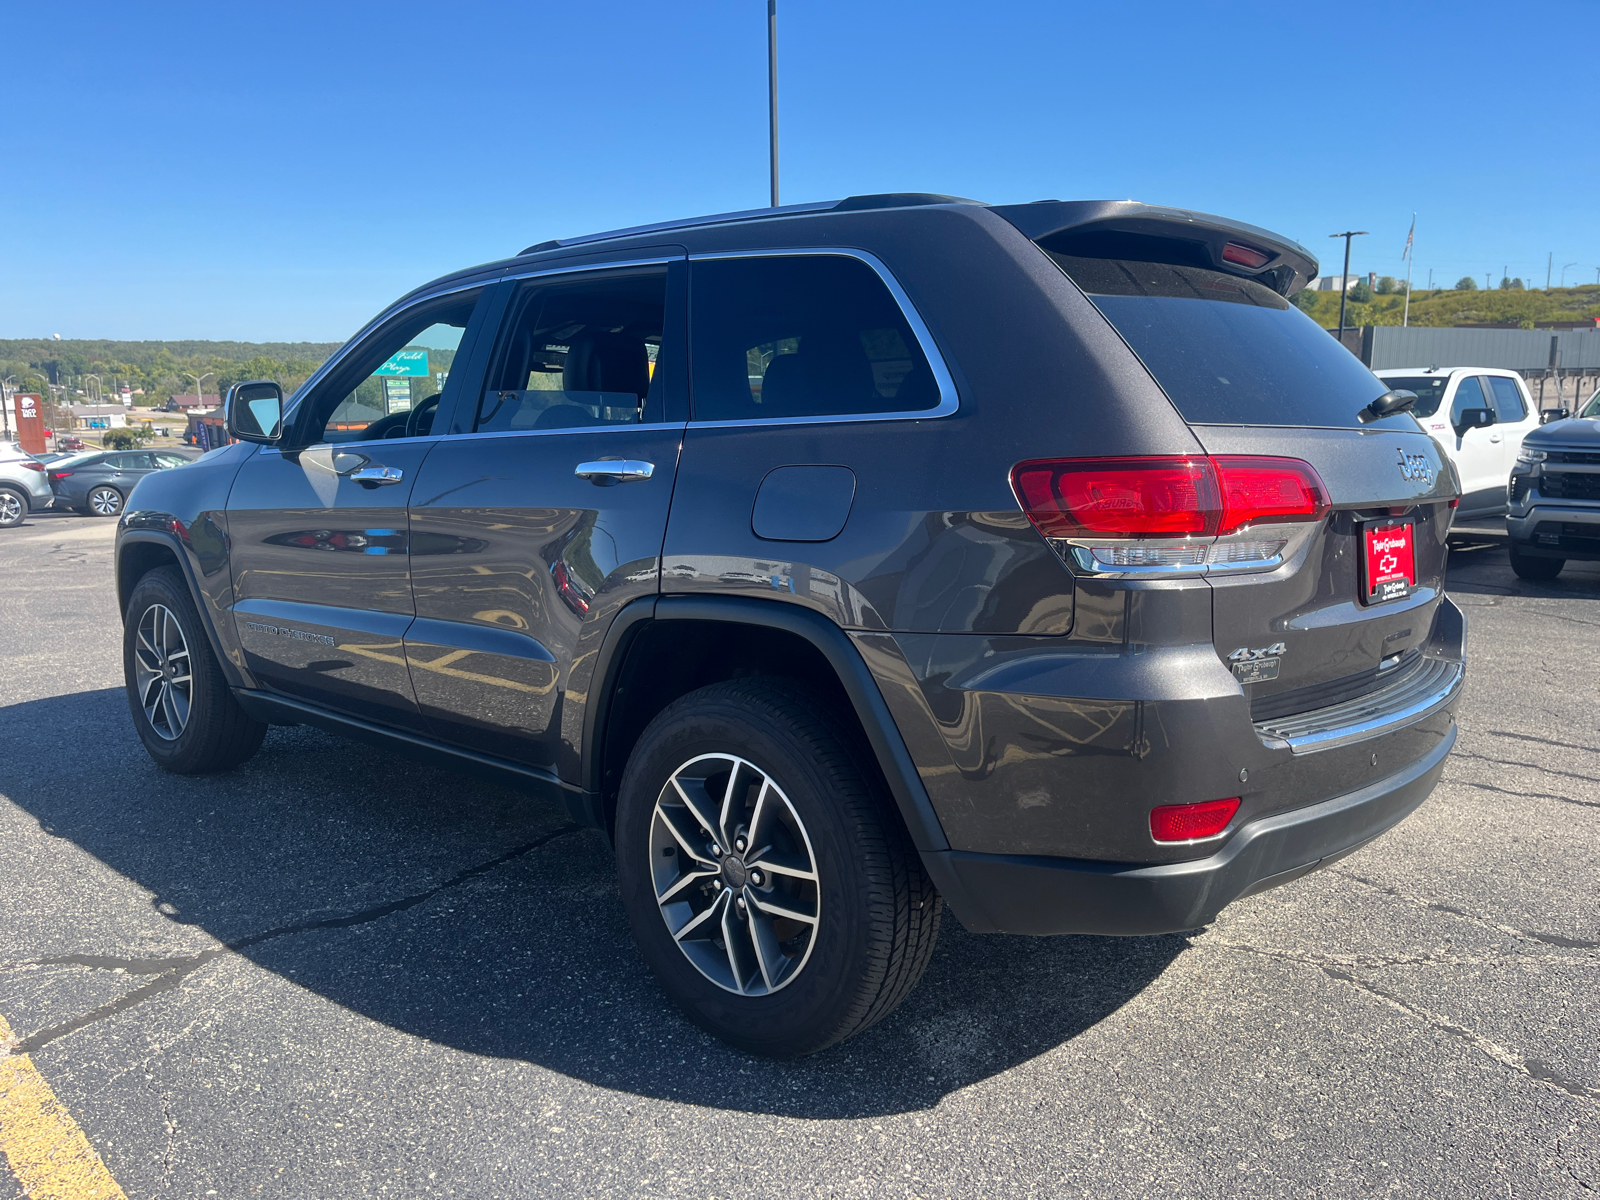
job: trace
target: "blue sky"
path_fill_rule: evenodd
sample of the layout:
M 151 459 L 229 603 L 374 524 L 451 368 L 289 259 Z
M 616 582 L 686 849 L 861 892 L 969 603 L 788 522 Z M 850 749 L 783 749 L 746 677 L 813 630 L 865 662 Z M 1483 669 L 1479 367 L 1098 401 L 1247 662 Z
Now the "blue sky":
M 0 197 L 0 336 L 342 340 L 394 296 L 448 269 L 506 255 L 540 239 L 766 203 L 765 6 L 762 0 L 711 0 L 694 4 L 357 3 L 13 4 L 5 11 L 8 81 L 1 104 L 9 170 Z M 1043 198 L 1134 198 L 1221 213 L 1294 236 L 1338 271 L 1336 230 L 1360 228 L 1352 269 L 1404 275 L 1399 257 L 1413 209 L 1418 211 L 1417 284 L 1503 271 L 1544 283 L 1547 252 L 1571 281 L 1595 281 L 1600 264 L 1600 138 L 1593 125 L 1591 71 L 1578 51 L 1600 36 L 1600 6 L 1588 0 L 1550 3 L 1109 4 L 779 0 L 783 199 L 792 202 L 879 191 L 924 189 L 1005 203 Z

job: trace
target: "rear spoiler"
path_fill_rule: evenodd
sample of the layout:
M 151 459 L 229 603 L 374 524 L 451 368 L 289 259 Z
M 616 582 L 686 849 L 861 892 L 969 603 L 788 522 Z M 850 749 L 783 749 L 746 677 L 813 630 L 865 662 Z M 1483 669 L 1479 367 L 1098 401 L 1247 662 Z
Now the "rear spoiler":
M 1065 241 L 1078 241 L 1094 234 L 1130 235 L 1144 243 L 1153 238 L 1173 243 L 1173 262 L 1193 262 L 1197 257 L 1213 269 L 1253 278 L 1287 297 L 1303 289 L 1320 272 L 1317 258 L 1299 244 L 1257 227 L 1206 214 L 1127 201 L 1046 201 L 1025 204 L 993 206 L 993 210 L 1033 241 L 1043 244 L 1066 234 Z M 1256 254 L 1233 253 L 1235 257 L 1247 259 L 1267 255 L 1256 267 L 1224 258 L 1224 249 L 1231 244 Z

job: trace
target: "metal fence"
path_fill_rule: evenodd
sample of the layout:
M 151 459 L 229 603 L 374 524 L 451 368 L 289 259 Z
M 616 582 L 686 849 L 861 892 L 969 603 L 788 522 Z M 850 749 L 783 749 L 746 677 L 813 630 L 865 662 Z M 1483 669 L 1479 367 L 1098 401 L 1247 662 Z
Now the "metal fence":
M 1563 374 L 1600 373 L 1600 330 L 1527 330 L 1373 326 L 1363 330 L 1361 357 L 1372 370 L 1409 367 L 1496 367 L 1528 372 L 1555 369 Z

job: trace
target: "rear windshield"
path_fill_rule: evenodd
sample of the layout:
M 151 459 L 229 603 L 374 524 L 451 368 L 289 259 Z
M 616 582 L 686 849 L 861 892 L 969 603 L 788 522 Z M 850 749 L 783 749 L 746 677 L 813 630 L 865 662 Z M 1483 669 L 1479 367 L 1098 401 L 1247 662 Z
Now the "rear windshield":
M 1449 381 L 1449 375 L 1404 377 L 1386 376 L 1382 381 L 1386 387 L 1396 390 L 1410 390 L 1419 398 L 1411 410 L 1416 417 L 1430 417 L 1437 413 Z
M 1188 423 L 1357 427 L 1357 412 L 1387 390 L 1353 354 L 1276 292 L 1256 282 L 1198 266 L 1108 258 L 1089 258 L 1051 252 L 1052 259 L 1078 284 L 1143 361 Z

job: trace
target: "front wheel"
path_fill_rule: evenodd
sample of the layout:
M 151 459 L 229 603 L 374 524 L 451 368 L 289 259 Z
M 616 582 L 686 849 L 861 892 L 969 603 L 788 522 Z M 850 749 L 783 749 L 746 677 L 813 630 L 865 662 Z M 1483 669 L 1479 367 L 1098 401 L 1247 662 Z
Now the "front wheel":
M 1565 565 L 1565 559 L 1520 554 L 1517 544 L 1511 543 L 1509 553 L 1511 566 L 1515 574 L 1522 579 L 1532 581 L 1548 581 L 1556 578 Z
M 934 947 L 942 905 L 859 738 L 833 720 L 821 698 L 784 679 L 748 679 L 708 686 L 681 698 L 656 717 L 635 746 L 622 780 L 616 822 L 616 848 L 622 895 L 640 950 L 665 991 L 700 1027 L 744 1050 L 781 1058 L 811 1053 L 857 1033 L 895 1009 L 922 976 Z
M 161 767 L 176 774 L 198 774 L 228 769 L 249 759 L 261 746 L 268 726 L 246 715 L 230 691 L 201 624 L 199 613 L 177 568 L 163 567 L 145 574 L 134 587 L 125 618 L 124 661 L 127 698 L 137 732 L 151 758 Z
M 103 517 L 115 517 L 121 512 L 124 502 L 121 493 L 115 488 L 108 486 L 101 486 L 91 490 L 87 498 L 88 509 L 94 514 Z

